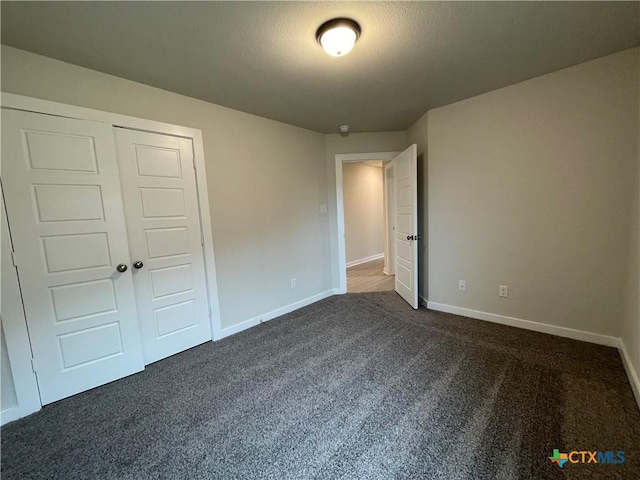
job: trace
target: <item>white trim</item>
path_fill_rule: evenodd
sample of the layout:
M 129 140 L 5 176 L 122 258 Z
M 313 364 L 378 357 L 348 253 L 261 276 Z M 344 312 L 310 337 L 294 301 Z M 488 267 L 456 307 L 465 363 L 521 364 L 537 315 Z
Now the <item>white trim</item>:
M 0 412 L 0 426 L 35 412 L 41 409 L 41 401 L 36 377 L 32 368 L 31 357 L 31 349 L 18 280 L 17 273 L 11 259 L 12 244 L 2 195 L 0 196 L 1 218 L 1 250 L 2 284 L 0 297 L 1 309 L 0 327 L 4 333 L 9 367 L 11 372 L 16 401 L 16 405 L 6 408 Z
M 255 317 L 229 327 L 223 328 L 220 332 L 220 336 L 215 340 L 219 340 L 229 336 L 240 332 L 265 322 L 289 313 L 336 294 L 335 289 L 332 289 L 315 295 L 277 309 Z
M 384 211 L 384 223 L 385 233 L 384 237 L 385 251 L 385 258 L 383 272 L 386 275 L 395 275 L 395 243 L 393 240 L 394 227 L 393 223 L 394 217 L 393 213 L 395 210 L 395 198 L 394 166 L 392 162 L 387 162 L 383 167 Z
M 41 409 L 39 404 L 37 409 L 24 409 L 19 405 L 0 411 L 0 425 L 3 426 L 10 422 L 24 417 Z
M 202 133 L 198 129 L 193 138 L 193 143 L 196 166 L 196 184 L 202 233 L 204 240 L 205 277 L 207 284 L 207 289 L 210 312 L 210 318 L 212 329 L 212 339 L 215 340 L 219 337 L 221 330 L 221 316 L 220 312 L 215 261 L 211 219 L 209 204 L 209 199 L 206 178 L 204 150 L 202 137 Z
M 637 404 L 640 409 L 640 378 L 633 365 L 625 345 L 622 339 L 615 337 L 562 327 L 500 315 L 428 301 L 420 296 L 421 303 L 429 309 L 463 316 L 471 318 L 553 335 L 596 344 L 617 348 L 619 352 L 624 367 Z
M 383 161 L 390 161 L 401 152 L 374 152 L 372 153 L 364 153 L 342 154 L 335 154 L 336 160 L 340 159 L 339 160 L 344 163 L 353 162 Z
M 336 186 L 336 207 L 337 229 L 338 259 L 339 283 L 337 287 L 340 294 L 346 293 L 347 289 L 346 274 L 346 258 L 345 235 L 344 210 L 342 164 L 350 162 L 375 161 L 376 160 L 388 161 L 393 159 L 399 152 L 378 152 L 374 153 L 335 154 Z
M 624 342 L 620 339 L 619 349 L 623 364 L 627 374 L 628 379 L 635 397 L 637 404 L 640 409 L 640 379 L 632 363 Z
M 454 306 L 428 301 L 427 308 L 433 310 L 450 313 L 472 318 L 534 331 L 587 342 L 613 347 L 620 347 L 620 339 L 615 337 L 563 327 L 511 317 Z
M 1 92 L 1 108 L 8 108 L 71 118 L 104 123 L 110 125 L 151 132 L 191 138 L 196 137 L 200 130 L 146 119 L 142 119 L 125 115 L 102 111 L 35 98 L 5 92 Z
M 87 108 L 2 92 L 1 97 L 2 108 L 9 108 L 97 122 L 104 123 L 112 126 L 182 137 L 191 139 L 193 143 L 196 172 L 196 181 L 201 224 L 204 241 L 205 274 L 206 278 L 213 339 L 221 338 L 221 327 L 212 231 L 206 176 L 204 151 L 201 130 L 197 129 L 107 112 Z
M 384 253 L 385 252 L 373 255 L 349 262 L 346 263 L 346 268 L 347 268 L 365 263 L 383 258 L 384 258 L 385 255 Z

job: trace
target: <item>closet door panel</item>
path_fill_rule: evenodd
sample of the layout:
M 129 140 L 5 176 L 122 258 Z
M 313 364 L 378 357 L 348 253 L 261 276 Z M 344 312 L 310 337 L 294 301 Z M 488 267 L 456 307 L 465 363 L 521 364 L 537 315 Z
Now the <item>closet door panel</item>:
M 115 128 L 115 133 L 132 261 L 140 261 L 143 265 L 133 273 L 140 323 L 145 363 L 151 363 L 212 339 L 201 236 L 201 230 L 193 158 L 192 140 L 172 136 Z
M 46 404 L 142 370 L 143 362 L 131 268 L 121 273 L 116 268 L 118 264 L 130 265 L 129 252 L 112 126 L 102 124 L 27 112 L 2 109 L 2 179 L 35 365 L 42 403 Z

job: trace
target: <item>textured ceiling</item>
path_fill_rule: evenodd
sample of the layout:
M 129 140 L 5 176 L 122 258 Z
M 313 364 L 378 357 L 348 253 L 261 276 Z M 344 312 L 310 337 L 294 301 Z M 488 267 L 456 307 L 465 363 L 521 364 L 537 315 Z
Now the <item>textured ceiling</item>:
M 325 133 L 336 132 L 340 124 L 351 124 L 351 131 L 404 130 L 429 109 L 446 104 L 640 44 L 640 2 L 15 2 L 1 1 L 2 42 L 18 48 L 254 114 Z M 315 40 L 315 30 L 324 20 L 343 15 L 359 21 L 363 33 L 351 54 L 340 58 L 328 57 Z

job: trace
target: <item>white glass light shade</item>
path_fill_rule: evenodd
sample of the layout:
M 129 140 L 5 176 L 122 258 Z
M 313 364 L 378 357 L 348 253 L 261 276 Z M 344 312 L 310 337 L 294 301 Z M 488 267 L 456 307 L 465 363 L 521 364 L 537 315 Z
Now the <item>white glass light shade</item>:
M 326 22 L 319 27 L 316 33 L 316 38 L 327 54 L 336 57 L 344 56 L 352 50 L 361 33 L 361 29 L 359 24 L 353 20 L 345 18 L 336 18 Z
M 321 44 L 326 53 L 332 56 L 337 57 L 345 55 L 351 51 L 355 44 L 357 37 L 356 32 L 352 29 L 346 26 L 340 26 L 329 30 L 323 34 L 320 39 Z

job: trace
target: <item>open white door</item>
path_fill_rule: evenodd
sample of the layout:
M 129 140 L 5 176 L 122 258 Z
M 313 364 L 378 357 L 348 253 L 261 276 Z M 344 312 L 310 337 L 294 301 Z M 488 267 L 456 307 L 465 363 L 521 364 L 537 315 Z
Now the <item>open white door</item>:
M 417 210 L 417 145 L 413 144 L 392 160 L 395 189 L 394 193 L 395 227 L 395 289 L 414 309 L 418 309 L 418 245 Z
M 115 151 L 111 126 L 103 124 L 19 111 L 2 110 L 2 178 L 18 273 L 42 404 L 46 404 L 143 370 L 143 359 L 137 320 L 132 274 L 128 268 L 129 255 Z

